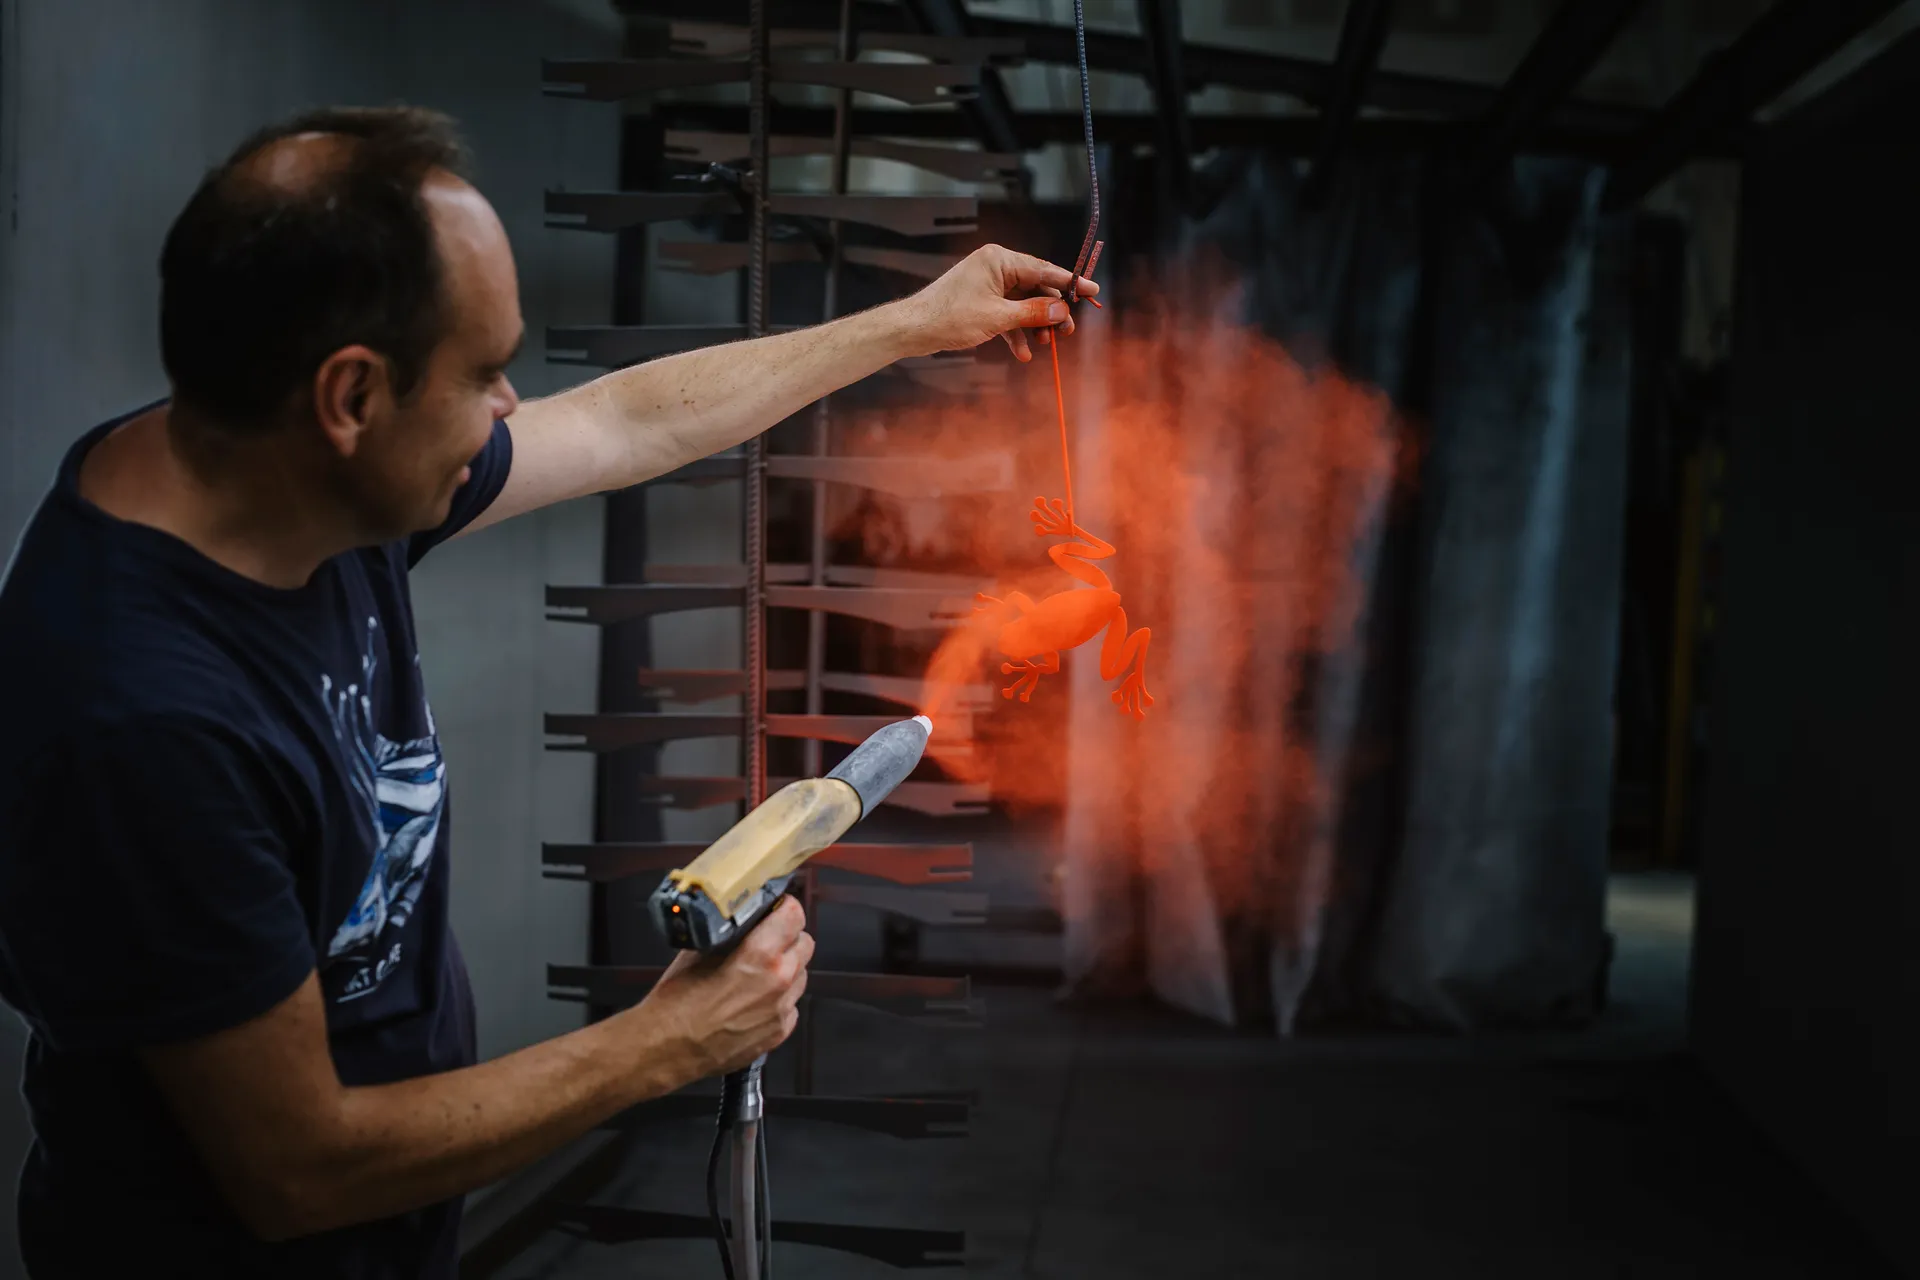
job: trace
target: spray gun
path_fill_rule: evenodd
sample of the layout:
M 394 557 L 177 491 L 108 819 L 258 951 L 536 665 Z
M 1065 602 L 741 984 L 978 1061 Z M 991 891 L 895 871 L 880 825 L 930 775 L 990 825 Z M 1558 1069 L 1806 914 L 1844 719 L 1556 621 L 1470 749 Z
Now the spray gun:
M 766 799 L 685 868 L 670 872 L 650 899 L 650 910 L 663 935 L 675 948 L 713 955 L 731 950 L 775 906 L 806 859 L 826 848 L 888 796 L 921 760 L 933 727 L 926 716 L 888 724 L 868 738 L 823 778 L 797 780 Z M 718 1126 L 707 1169 L 708 1208 L 728 1280 L 764 1280 L 770 1274 L 771 1216 L 767 1191 L 761 1079 L 764 1057 L 724 1080 Z M 728 1237 L 719 1209 L 715 1177 L 728 1133 L 732 1133 L 732 1238 Z

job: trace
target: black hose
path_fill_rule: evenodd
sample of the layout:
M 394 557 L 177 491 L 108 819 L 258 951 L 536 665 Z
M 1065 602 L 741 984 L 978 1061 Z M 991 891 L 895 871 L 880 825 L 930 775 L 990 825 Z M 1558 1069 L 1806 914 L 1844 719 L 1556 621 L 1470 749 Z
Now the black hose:
M 756 1155 L 759 1173 L 758 1186 L 759 1217 L 761 1233 L 761 1280 L 771 1280 L 773 1231 L 765 1120 L 763 1116 L 757 1133 L 756 1144 Z
M 727 1280 L 735 1280 L 735 1276 L 726 1225 L 719 1206 L 718 1175 L 734 1102 L 731 1076 L 723 1084 L 718 1121 L 707 1167 L 706 1190 L 709 1218 Z

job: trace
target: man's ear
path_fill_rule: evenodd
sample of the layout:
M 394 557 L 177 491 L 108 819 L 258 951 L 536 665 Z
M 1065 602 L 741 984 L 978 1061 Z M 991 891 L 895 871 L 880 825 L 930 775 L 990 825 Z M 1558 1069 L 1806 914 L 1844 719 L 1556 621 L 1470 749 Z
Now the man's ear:
M 342 348 L 329 356 L 316 372 L 314 384 L 314 413 L 322 432 L 343 457 L 352 457 L 368 431 L 390 414 L 394 402 L 388 360 L 362 344 Z

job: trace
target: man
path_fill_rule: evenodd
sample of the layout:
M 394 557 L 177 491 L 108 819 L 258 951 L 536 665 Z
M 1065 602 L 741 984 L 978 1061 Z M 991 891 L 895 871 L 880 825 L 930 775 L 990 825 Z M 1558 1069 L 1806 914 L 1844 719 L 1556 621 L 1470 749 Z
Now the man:
M 806 331 L 660 360 L 521 406 L 504 373 L 522 342 L 513 260 L 499 220 L 462 174 L 460 144 L 441 117 L 399 109 L 321 112 L 260 133 L 206 178 L 172 228 L 162 255 L 161 341 L 171 400 L 93 430 L 74 446 L 18 547 L 0 592 L 0 926 L 0 992 L 31 1028 L 25 1088 L 37 1136 L 20 1191 L 22 1251 L 35 1278 L 86 1275 L 454 1276 L 458 1199 L 637 1103 L 740 1065 L 780 1044 L 792 1028 L 812 944 L 789 902 L 725 962 L 676 961 L 643 1003 L 590 1027 L 476 1066 L 469 984 L 448 925 L 448 781 L 418 668 L 406 572 L 441 541 L 550 503 L 631 485 L 733 444 L 895 359 L 1004 338 L 1028 359 L 1027 328 L 1065 322 L 1068 271 L 994 247 L 980 250 L 915 297 Z

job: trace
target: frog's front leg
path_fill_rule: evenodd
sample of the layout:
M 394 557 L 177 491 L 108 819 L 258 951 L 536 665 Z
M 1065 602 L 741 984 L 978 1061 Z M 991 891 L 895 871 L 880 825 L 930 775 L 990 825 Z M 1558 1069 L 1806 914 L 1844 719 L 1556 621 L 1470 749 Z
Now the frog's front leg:
M 1112 557 L 1116 553 L 1113 546 L 1069 520 L 1062 500 L 1036 497 L 1030 515 L 1036 536 L 1070 535 L 1084 540 L 1050 547 L 1048 554 L 1059 569 L 1099 590 L 1111 590 L 1111 582 L 1100 569 L 1088 562 Z
M 1041 676 L 1055 674 L 1060 670 L 1059 654 L 1056 650 L 1039 655 L 1037 659 L 1004 662 L 1001 669 L 1004 676 L 1020 673 L 1020 678 L 1003 690 L 1003 697 L 1010 699 L 1017 695 L 1022 703 L 1029 702 Z
M 1123 712 L 1137 719 L 1144 719 L 1145 710 L 1155 703 L 1145 684 L 1146 657 L 1150 646 L 1151 630 L 1144 627 L 1128 636 L 1125 610 L 1116 605 L 1102 644 L 1100 659 L 1101 679 L 1110 680 L 1128 670 L 1126 678 L 1112 694 L 1112 700 Z

